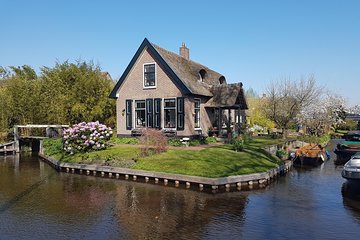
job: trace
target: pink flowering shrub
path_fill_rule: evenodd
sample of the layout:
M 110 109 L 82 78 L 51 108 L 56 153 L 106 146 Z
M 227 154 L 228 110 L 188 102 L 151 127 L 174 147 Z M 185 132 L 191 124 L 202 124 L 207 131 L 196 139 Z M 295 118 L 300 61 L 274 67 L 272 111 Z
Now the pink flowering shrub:
M 97 122 L 87 122 L 89 123 L 84 122 L 77 124 L 73 125 L 72 127 L 68 128 L 63 131 L 63 150 L 70 154 L 74 154 L 78 152 L 84 152 L 100 150 L 107 148 L 107 141 L 109 140 L 113 133 L 111 128 L 107 126 L 96 121 Z

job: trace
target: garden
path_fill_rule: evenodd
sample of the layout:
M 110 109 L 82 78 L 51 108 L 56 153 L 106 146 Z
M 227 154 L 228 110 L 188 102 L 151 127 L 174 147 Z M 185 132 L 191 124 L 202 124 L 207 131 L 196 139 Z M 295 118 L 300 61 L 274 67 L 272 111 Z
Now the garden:
M 212 137 L 207 137 L 190 141 L 188 148 L 183 144 L 180 139 L 168 139 L 159 131 L 153 129 L 149 129 L 139 138 L 119 138 L 112 136 L 112 129 L 96 122 L 92 123 L 80 123 L 64 131 L 63 139 L 48 139 L 44 141 L 45 154 L 63 162 L 75 163 L 94 164 L 161 172 L 208 177 L 221 177 L 254 173 L 264 172 L 277 166 L 282 163 L 278 157 L 271 155 L 262 149 L 262 147 L 283 142 L 285 140 L 266 137 L 259 137 L 253 138 L 243 135 L 231 140 L 229 143 L 218 143 L 216 138 Z

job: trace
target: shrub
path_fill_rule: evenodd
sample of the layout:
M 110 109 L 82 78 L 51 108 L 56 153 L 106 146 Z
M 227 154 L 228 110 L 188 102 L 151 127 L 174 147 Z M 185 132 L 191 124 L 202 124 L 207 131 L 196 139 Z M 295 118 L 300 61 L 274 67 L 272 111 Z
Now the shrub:
M 320 136 L 320 137 L 312 135 L 308 136 L 303 136 L 300 138 L 298 138 L 302 141 L 309 143 L 323 144 L 327 144 L 330 140 L 330 135 L 328 134 L 327 134 Z
M 216 143 L 217 141 L 218 140 L 214 137 L 208 137 L 204 138 L 204 143 L 207 144 Z
M 107 145 L 107 142 L 110 138 L 112 134 L 112 130 L 105 125 L 101 124 L 97 121 L 98 122 L 91 122 L 87 123 L 83 122 L 78 124 L 73 125 L 72 127 L 68 128 L 63 131 L 63 144 L 64 142 L 63 150 L 70 154 L 74 154 L 78 152 L 85 152 L 106 149 Z
M 45 155 L 52 156 L 62 152 L 63 148 L 63 144 L 62 139 L 44 139 L 43 143 L 44 151 Z
M 245 142 L 243 143 L 250 143 L 252 140 L 252 136 L 249 134 L 242 134 L 237 137 L 240 138 Z
M 140 141 L 143 146 L 141 149 L 141 154 L 144 156 L 148 156 L 157 153 L 165 152 L 167 149 L 167 138 L 161 131 L 154 129 L 149 128 L 144 130 L 142 135 L 140 139 Z
M 195 140 L 191 140 L 189 143 L 189 146 L 196 146 L 201 145 L 201 141 L 197 139 L 193 139 Z
M 239 151 L 243 151 L 244 147 L 244 141 L 240 138 L 235 138 L 231 140 L 231 144 L 234 150 L 238 152 Z
M 168 142 L 169 145 L 172 146 L 179 147 L 185 145 L 178 139 L 169 139 Z
M 281 159 L 287 156 L 288 153 L 283 149 L 278 149 L 276 152 L 276 156 L 280 158 Z

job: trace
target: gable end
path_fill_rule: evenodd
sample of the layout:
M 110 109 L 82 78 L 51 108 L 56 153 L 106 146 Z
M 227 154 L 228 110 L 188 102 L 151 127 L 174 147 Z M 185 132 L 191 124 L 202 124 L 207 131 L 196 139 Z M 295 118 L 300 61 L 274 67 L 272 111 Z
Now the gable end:
M 119 89 L 136 62 L 139 57 L 145 48 L 147 48 L 150 54 L 154 59 L 170 78 L 183 94 L 187 95 L 188 94 L 193 94 L 190 90 L 176 74 L 161 56 L 148 40 L 145 38 L 133 57 L 122 75 L 116 84 L 109 96 L 111 98 L 117 98 L 116 94 Z

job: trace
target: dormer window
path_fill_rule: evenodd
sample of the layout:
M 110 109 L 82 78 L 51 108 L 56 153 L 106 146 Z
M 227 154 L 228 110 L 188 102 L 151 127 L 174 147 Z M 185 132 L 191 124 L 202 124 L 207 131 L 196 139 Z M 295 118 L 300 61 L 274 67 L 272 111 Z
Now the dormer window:
M 204 81 L 206 77 L 206 71 L 203 69 L 202 68 L 199 72 L 199 80 L 200 82 L 204 82 Z
M 144 87 L 147 88 L 155 88 L 156 86 L 156 70 L 155 63 L 150 63 L 152 64 L 144 64 L 143 71 L 144 69 L 144 76 L 143 74 L 144 83 Z
M 219 79 L 219 84 L 222 84 L 226 82 L 226 80 L 224 76 L 221 76 Z

